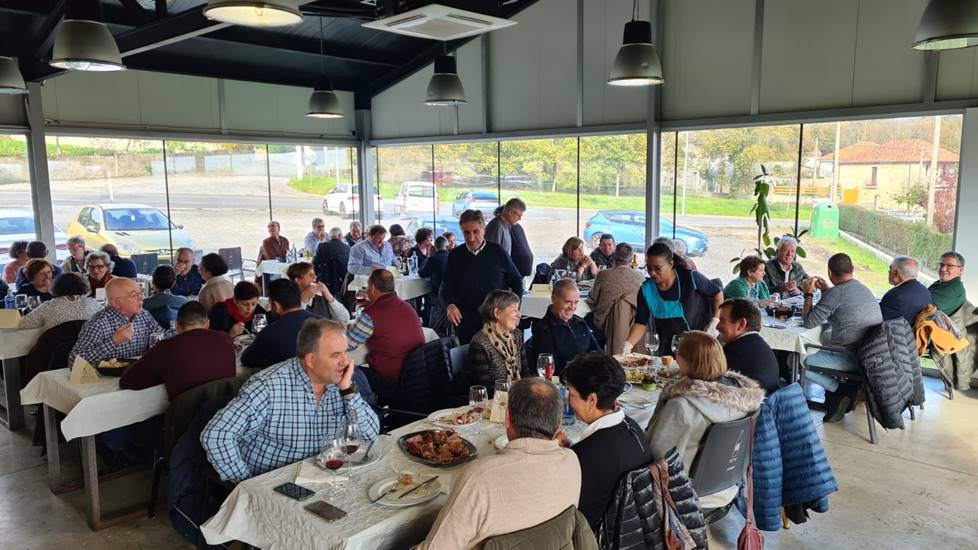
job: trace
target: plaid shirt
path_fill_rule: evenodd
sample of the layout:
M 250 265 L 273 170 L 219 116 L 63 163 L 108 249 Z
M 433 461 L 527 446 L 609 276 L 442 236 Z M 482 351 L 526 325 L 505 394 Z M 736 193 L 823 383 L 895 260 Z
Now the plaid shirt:
M 375 439 L 379 432 L 379 419 L 358 393 L 347 399 L 340 396 L 338 387 L 330 384 L 317 405 L 311 382 L 297 358 L 292 358 L 253 375 L 244 385 L 236 398 L 214 416 L 201 433 L 200 440 L 211 464 L 224 480 L 239 481 L 318 454 L 327 440 L 341 435 L 347 424 L 350 411 L 355 411 L 361 438 L 368 441 Z
M 106 306 L 84 324 L 77 340 L 69 355 L 68 362 L 69 367 L 74 364 L 75 357 L 79 355 L 96 367 L 101 361 L 116 358 L 130 358 L 140 356 L 149 349 L 149 335 L 163 330 L 149 312 L 142 310 L 130 319 L 126 318 L 111 307 Z M 113 335 L 120 327 L 132 322 L 134 329 L 133 336 L 128 342 L 118 345 L 111 340 Z
M 348 347 L 348 351 L 352 351 L 369 340 L 369 338 L 373 335 L 374 329 L 372 318 L 364 310 L 356 319 L 351 327 L 347 331 L 347 335 L 349 342 Z

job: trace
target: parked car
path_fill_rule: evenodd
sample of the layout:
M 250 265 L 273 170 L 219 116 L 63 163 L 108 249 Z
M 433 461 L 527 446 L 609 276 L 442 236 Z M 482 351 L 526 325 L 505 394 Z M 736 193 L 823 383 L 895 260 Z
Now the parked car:
M 584 240 L 593 248 L 597 248 L 602 233 L 608 233 L 614 236 L 617 242 L 624 242 L 633 246 L 637 252 L 645 249 L 645 236 L 646 214 L 640 211 L 616 210 L 598 212 L 586 222 L 584 230 Z M 675 231 L 675 238 L 685 241 L 689 256 L 701 256 L 705 254 L 708 248 L 708 237 L 700 231 L 680 226 L 676 226 Z M 659 224 L 659 235 L 668 236 L 673 236 L 673 225 L 671 221 L 660 217 Z
M 485 213 L 487 218 L 491 218 L 494 210 L 499 204 L 499 199 L 497 194 L 489 191 L 465 191 L 457 196 L 452 205 L 452 215 L 457 216 L 467 209 L 476 209 L 481 210 Z
M 530 189 L 537 190 L 541 188 L 541 184 L 531 176 L 527 175 L 515 174 L 517 175 L 505 175 L 500 177 L 500 188 L 523 189 Z
M 136 254 L 157 254 L 160 260 L 171 260 L 171 242 L 174 251 L 181 247 L 194 248 L 193 240 L 183 231 L 183 226 L 173 224 L 163 212 L 156 208 L 142 204 L 119 204 L 107 203 L 87 205 L 81 208 L 78 214 L 68 227 L 67 232 L 68 236 L 80 236 L 84 238 L 89 249 L 97 249 L 106 244 L 113 244 L 118 248 L 120 255 L 126 257 Z
M 395 203 L 394 210 L 397 215 L 408 213 L 431 213 L 433 208 L 436 214 L 439 210 L 439 206 L 438 201 L 434 200 L 435 196 L 435 185 L 429 182 L 417 181 L 408 181 L 402 183 L 400 188 L 395 198 Z
M 355 215 L 359 210 L 359 186 L 351 183 L 339 183 L 322 199 L 322 210 L 324 214 L 334 212 L 344 217 Z M 374 211 L 378 213 L 382 212 L 381 206 L 382 202 L 381 197 L 375 193 L 374 198 Z
M 404 225 L 405 233 L 412 237 L 418 228 L 427 227 L 433 229 L 434 237 L 440 236 L 446 232 L 452 232 L 457 237 L 457 242 L 461 243 L 463 239 L 462 233 L 459 226 L 457 217 L 439 216 L 433 218 L 429 215 L 409 218 Z
M 36 231 L 33 214 L 30 209 L 5 209 L 0 209 L 0 265 L 5 264 L 9 259 L 9 248 L 13 242 L 18 240 L 33 241 L 37 239 Z M 68 237 L 56 224 L 54 228 L 56 247 L 56 256 L 58 260 L 64 260 L 68 255 L 66 242 Z

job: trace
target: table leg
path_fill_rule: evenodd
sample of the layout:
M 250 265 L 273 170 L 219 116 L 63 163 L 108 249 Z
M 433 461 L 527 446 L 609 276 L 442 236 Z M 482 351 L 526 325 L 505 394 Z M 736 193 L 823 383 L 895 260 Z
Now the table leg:
M 101 505 L 99 479 L 97 467 L 97 458 L 95 440 L 95 436 L 87 436 L 81 439 L 83 476 L 85 487 L 86 520 L 89 526 L 94 532 L 135 518 L 145 516 L 145 505 L 135 506 L 130 510 L 110 518 L 103 519 Z
M 71 487 L 65 487 L 63 483 L 60 450 L 58 432 L 59 428 L 56 416 L 57 412 L 44 403 L 43 408 L 43 419 L 45 430 L 46 454 L 48 469 L 48 475 L 49 487 L 52 493 L 59 494 L 72 489 Z
M 24 421 L 23 410 L 20 400 L 21 379 L 20 364 L 20 358 L 9 358 L 2 360 L 2 369 L 4 389 L 4 400 L 1 405 L 5 410 L 5 417 L 0 417 L 0 422 L 3 422 L 9 430 L 16 430 L 24 426 Z

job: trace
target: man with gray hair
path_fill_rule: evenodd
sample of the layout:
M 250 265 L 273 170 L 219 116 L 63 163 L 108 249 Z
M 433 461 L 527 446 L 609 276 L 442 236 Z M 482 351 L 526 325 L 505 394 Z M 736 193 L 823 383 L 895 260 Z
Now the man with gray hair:
M 317 249 L 319 244 L 324 242 L 328 239 L 325 227 L 325 223 L 323 219 L 315 216 L 311 221 L 312 229 L 304 238 L 304 249 L 314 254 Z
M 378 436 L 380 425 L 376 415 L 360 392 L 359 385 L 364 378 L 347 356 L 348 343 L 343 324 L 331 320 L 311 319 L 304 323 L 296 338 L 296 356 L 253 375 L 242 387 L 237 396 L 211 419 L 201 433 L 200 440 L 210 462 L 223 480 L 238 481 L 314 456 L 321 451 L 323 442 L 341 435 L 348 422 L 355 422 L 364 441 L 372 441 Z
M 885 293 L 879 304 L 883 321 L 901 317 L 905 318 L 912 329 L 914 327 L 917 315 L 931 303 L 930 293 L 926 287 L 917 280 L 919 264 L 914 258 L 906 256 L 895 256 L 889 267 L 888 281 L 894 287 Z
M 585 317 L 585 321 L 590 322 L 596 333 L 601 335 L 606 350 L 621 350 L 626 339 L 637 309 L 639 291 L 645 280 L 643 273 L 630 267 L 634 254 L 633 248 L 628 243 L 619 243 L 615 247 L 612 257 L 614 267 L 599 272 L 595 279 L 587 300 L 592 312 Z
M 340 227 L 332 227 L 329 232 L 329 239 L 319 244 L 314 251 L 313 266 L 319 280 L 324 283 L 332 294 L 342 300 L 343 283 L 347 273 L 351 248 L 345 241 L 343 232 Z
M 478 459 L 460 473 L 428 536 L 416 549 L 421 550 L 481 548 L 486 539 L 538 525 L 557 516 L 570 506 L 577 506 L 581 488 L 581 474 L 579 461 L 573 452 L 560 446 L 556 437 L 560 429 L 563 402 L 555 386 L 539 377 L 518 379 L 510 388 L 504 422 L 508 443 L 505 449 Z
M 941 254 L 938 272 L 939 280 L 934 282 L 929 288 L 933 303 L 942 312 L 950 316 L 955 314 L 967 300 L 966 291 L 961 279 L 965 266 L 965 259 L 960 253 L 949 251 Z
M 354 220 L 349 223 L 349 232 L 344 236 L 344 240 L 348 246 L 352 247 L 362 240 L 363 240 L 363 234 L 361 222 Z
M 798 242 L 794 237 L 784 236 L 778 242 L 776 256 L 768 261 L 765 267 L 765 281 L 770 292 L 779 292 L 783 295 L 797 296 L 802 293 L 801 284 L 809 278 L 803 267 L 796 260 L 796 254 Z
M 539 354 L 551 354 L 555 361 L 555 374 L 560 374 L 566 364 L 579 354 L 591 351 L 603 351 L 587 323 L 576 314 L 580 299 L 580 292 L 574 280 L 565 278 L 557 281 L 552 290 L 551 298 L 552 302 L 542 319 L 535 320 L 532 325 L 532 347 L 528 355 L 528 364 L 535 365 Z
M 501 207 L 496 209 L 494 218 L 487 225 L 485 231 L 485 240 L 498 244 L 510 255 L 521 274 L 526 277 L 532 270 L 532 254 L 526 241 L 525 233 L 518 224 L 526 210 L 526 205 L 524 201 L 515 197 L 510 199 Z

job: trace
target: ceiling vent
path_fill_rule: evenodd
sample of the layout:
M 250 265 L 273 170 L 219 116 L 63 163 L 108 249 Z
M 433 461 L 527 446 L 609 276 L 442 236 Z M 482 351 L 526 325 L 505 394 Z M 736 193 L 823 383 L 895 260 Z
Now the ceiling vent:
M 494 17 L 437 4 L 432 4 L 393 16 L 362 24 L 365 27 L 415 37 L 443 41 L 447 41 L 472 36 L 515 25 L 515 21 Z

